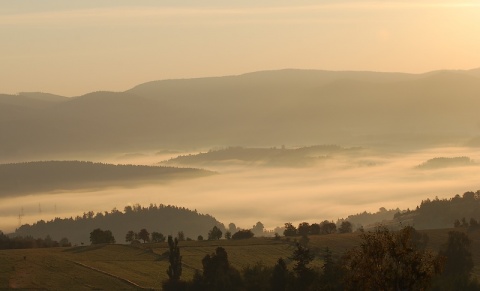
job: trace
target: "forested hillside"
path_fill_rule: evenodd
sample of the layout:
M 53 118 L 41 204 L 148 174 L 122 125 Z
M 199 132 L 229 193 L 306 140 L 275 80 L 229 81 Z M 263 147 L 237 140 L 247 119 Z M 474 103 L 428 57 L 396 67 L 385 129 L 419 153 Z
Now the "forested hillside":
M 99 188 L 103 187 L 112 186 L 118 187 L 130 185 L 150 183 L 162 183 L 178 179 L 201 177 L 215 174 L 212 172 L 198 169 L 155 166 L 121 165 L 75 161 L 47 161 L 43 162 L 32 162 L 9 164 L 0 164 L 0 197 L 20 195 L 49 191 L 65 191 L 79 189 Z
M 162 164 L 181 165 L 200 165 L 233 161 L 243 162 L 249 164 L 255 164 L 269 166 L 310 166 L 324 159 L 326 159 L 336 154 L 353 154 L 361 152 L 361 148 L 345 148 L 335 145 L 316 145 L 318 146 L 303 147 L 291 149 L 283 148 L 258 148 L 232 147 L 216 150 L 211 150 L 207 152 L 194 155 L 182 155 L 164 162 Z
M 418 169 L 422 169 L 426 170 L 431 169 L 436 169 L 452 167 L 467 166 L 477 165 L 476 164 L 473 160 L 468 157 L 435 157 L 437 158 L 430 159 L 427 161 L 417 166 Z
M 126 206 L 123 211 L 115 209 L 109 211 L 95 213 L 92 211 L 85 213 L 81 216 L 66 218 L 56 218 L 46 222 L 42 220 L 30 225 L 29 224 L 23 225 L 16 230 L 15 235 L 22 236 L 44 237 L 49 234 L 53 240 L 57 240 L 66 237 L 74 244 L 79 244 L 81 243 L 90 244 L 90 232 L 97 228 L 105 230 L 110 230 L 113 234 L 117 243 L 125 243 L 125 237 L 128 231 L 132 231 L 137 232 L 144 228 L 151 232 L 155 231 L 163 234 L 176 236 L 179 231 L 183 231 L 186 237 L 197 238 L 198 234 L 206 237 L 209 230 L 216 226 L 225 232 L 224 225 L 219 222 L 213 217 L 207 214 L 201 214 L 194 210 L 168 205 L 151 205 L 147 207 L 143 207 L 137 204 L 133 206 Z
M 480 220 L 480 190 L 473 192 L 466 192 L 461 196 L 457 194 L 453 198 L 445 199 L 440 199 L 436 198 L 432 200 L 430 199 L 423 200 L 419 206 L 415 210 L 400 212 L 395 215 L 396 222 L 408 222 L 418 229 L 430 229 L 453 228 L 455 220 L 460 220 L 464 218 L 468 221 L 472 218 L 476 220 Z

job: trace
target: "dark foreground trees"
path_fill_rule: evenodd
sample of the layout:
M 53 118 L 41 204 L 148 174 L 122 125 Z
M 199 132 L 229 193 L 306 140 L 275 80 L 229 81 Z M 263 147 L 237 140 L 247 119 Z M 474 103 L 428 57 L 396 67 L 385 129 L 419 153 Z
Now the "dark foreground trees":
M 450 231 L 447 242 L 439 253 L 439 255 L 445 258 L 445 267 L 443 273 L 435 279 L 433 290 L 452 290 L 450 291 L 459 290 L 465 291 L 474 290 L 480 290 L 480 284 L 470 276 L 474 266 L 472 255 L 470 251 L 471 241 L 467 234 L 459 231 Z
M 170 291 L 168 290 L 176 291 L 187 290 L 187 286 L 186 282 L 180 280 L 182 272 L 182 257 L 180 254 L 180 250 L 178 246 L 178 242 L 179 242 L 178 238 L 173 239 L 169 234 L 168 238 L 169 254 L 168 259 L 169 257 L 169 266 L 167 270 L 167 274 L 169 278 L 167 281 L 163 282 L 163 290 Z
M 229 290 L 243 290 L 243 282 L 239 271 L 230 266 L 227 253 L 225 249 L 221 247 L 217 247 L 214 253 L 205 256 L 202 260 L 203 272 L 201 273 L 197 272 L 195 275 L 192 286 L 192 290 L 218 291 Z
M 416 247 L 420 244 L 415 240 L 415 230 L 411 227 L 406 227 L 399 231 L 393 232 L 385 227 L 378 227 L 372 232 L 365 232 L 361 234 L 363 240 L 360 246 L 348 252 L 345 258 L 344 264 L 345 272 L 345 281 L 349 290 L 425 290 L 431 283 L 433 277 L 441 272 L 442 268 L 442 259 L 430 252 Z
M 286 260 L 280 258 L 273 267 L 254 262 L 239 271 L 230 264 L 226 249 L 217 246 L 214 253 L 206 255 L 202 260 L 202 270 L 196 272 L 192 281 L 184 281 L 180 279 L 182 269 L 180 252 L 177 239 L 169 238 L 169 267 L 167 271 L 169 278 L 163 285 L 163 290 L 213 290 L 247 290 L 258 291 L 280 290 L 284 291 L 323 290 L 334 291 L 339 290 L 381 290 L 385 291 L 410 290 L 480 290 L 478 283 L 470 278 L 470 273 L 473 267 L 471 254 L 468 249 L 470 239 L 463 233 L 453 232 L 449 234 L 449 240 L 438 256 L 425 249 L 428 238 L 411 227 L 406 227 L 399 231 L 391 231 L 385 227 L 379 227 L 372 231 L 361 233 L 361 242 L 359 246 L 349 251 L 342 257 L 334 256 L 329 249 L 311 249 L 307 246 L 295 242 L 291 256 Z M 321 266 L 319 260 L 315 261 L 315 257 L 321 257 Z

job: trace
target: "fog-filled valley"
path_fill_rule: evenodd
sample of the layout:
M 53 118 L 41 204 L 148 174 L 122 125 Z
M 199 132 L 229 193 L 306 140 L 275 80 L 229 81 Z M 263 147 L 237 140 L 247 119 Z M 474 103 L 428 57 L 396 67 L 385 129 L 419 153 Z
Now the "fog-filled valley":
M 194 179 L 165 179 L 154 182 L 131 182 L 112 179 L 92 187 L 74 187 L 79 183 L 92 183 L 96 180 L 88 181 L 88 176 L 72 177 L 61 183 L 55 182 L 55 176 L 49 178 L 50 191 L 34 190 L 13 196 L 3 196 L 0 211 L 2 215 L 0 229 L 11 232 L 22 222 L 31 224 L 39 220 L 74 217 L 90 211 L 101 213 L 138 204 L 145 206 L 152 204 L 175 205 L 211 215 L 226 226 L 232 222 L 242 228 L 249 228 L 260 220 L 269 231 L 288 222 L 335 220 L 366 211 L 373 213 L 381 208 L 406 210 L 416 208 L 424 198 L 449 198 L 467 191 L 476 191 L 478 187 L 478 175 L 480 155 L 475 148 L 457 147 L 426 148 L 413 151 L 397 151 L 354 147 L 321 146 L 302 148 L 229 148 L 206 151 L 201 154 L 191 153 L 168 159 L 151 152 L 107 158 L 104 162 L 151 165 L 166 165 L 177 167 L 201 168 L 211 170 L 213 174 L 194 175 Z M 208 160 L 209 154 L 225 157 L 220 160 Z M 288 158 L 290 150 L 299 163 L 292 163 Z M 42 177 L 48 177 L 48 167 L 44 166 Z M 468 164 L 458 162 L 467 158 Z M 303 151 L 311 156 L 297 154 Z M 437 159 L 446 160 L 438 165 Z M 317 149 L 316 153 L 312 155 L 312 149 Z M 175 163 L 179 158 L 183 163 Z M 19 180 L 23 174 L 17 173 Z M 251 151 L 254 155 L 245 155 Z
M 423 199 L 444 198 L 478 189 L 478 172 L 480 165 L 479 141 L 480 71 L 439 71 L 423 74 L 315 71 L 311 70 L 279 70 L 223 77 L 156 81 L 142 84 L 124 92 L 96 92 L 76 97 L 66 97 L 45 93 L 20 93 L 16 95 L 0 95 L 0 152 L 2 179 L 0 190 L 0 229 L 10 233 L 22 224 L 51 219 L 74 217 L 90 211 L 102 213 L 130 205 L 175 205 L 211 215 L 226 226 L 232 222 L 243 228 L 249 228 L 260 220 L 270 230 L 289 222 L 335 220 L 366 211 L 373 213 L 381 209 L 414 209 Z

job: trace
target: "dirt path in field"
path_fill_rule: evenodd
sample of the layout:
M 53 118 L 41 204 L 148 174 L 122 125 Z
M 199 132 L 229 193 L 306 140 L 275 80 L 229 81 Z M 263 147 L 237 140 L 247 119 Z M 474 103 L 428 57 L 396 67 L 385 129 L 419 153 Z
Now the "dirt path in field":
M 122 281 L 136 288 L 143 290 L 153 290 L 150 288 L 146 288 L 139 285 L 129 280 L 110 273 L 101 270 L 94 267 L 89 266 L 79 262 L 74 261 L 70 261 L 73 263 L 78 265 L 89 269 L 95 271 L 109 276 Z

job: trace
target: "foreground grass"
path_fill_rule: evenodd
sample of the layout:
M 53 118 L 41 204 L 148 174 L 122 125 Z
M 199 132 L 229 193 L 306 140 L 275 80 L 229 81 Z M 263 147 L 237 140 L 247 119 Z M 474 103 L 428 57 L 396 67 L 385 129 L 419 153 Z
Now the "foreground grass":
M 125 245 L 101 245 L 64 248 L 15 250 L 0 250 L 0 289 L 17 288 L 30 288 L 54 290 L 63 290 L 67 286 L 72 290 L 92 290 L 111 289 L 120 290 L 161 289 L 161 282 L 167 278 L 166 271 L 168 267 L 168 248 L 166 243 Z M 226 249 L 232 266 L 238 269 L 260 262 L 267 266 L 273 266 L 280 257 L 286 259 L 288 265 L 293 265 L 287 258 L 292 254 L 294 239 L 253 238 L 248 240 L 230 241 L 225 240 L 215 241 L 190 241 L 180 242 L 180 248 L 183 259 L 183 271 L 182 278 L 191 280 L 196 270 L 202 270 L 201 260 L 204 256 L 214 252 L 216 247 L 221 246 Z M 333 234 L 324 236 L 311 236 L 309 244 L 311 249 L 317 254 L 313 265 L 321 266 L 321 253 L 327 246 L 335 256 L 340 256 L 347 250 L 359 245 L 360 241 L 358 234 Z M 427 230 L 430 249 L 437 251 L 446 242 L 449 230 Z M 474 275 L 480 276 L 480 232 L 470 234 L 472 241 L 472 251 L 475 264 Z

